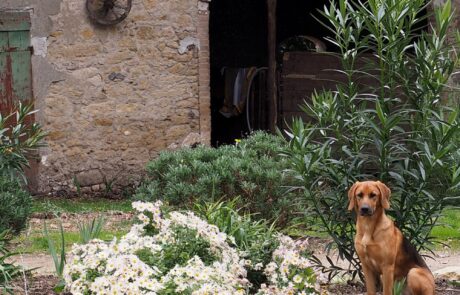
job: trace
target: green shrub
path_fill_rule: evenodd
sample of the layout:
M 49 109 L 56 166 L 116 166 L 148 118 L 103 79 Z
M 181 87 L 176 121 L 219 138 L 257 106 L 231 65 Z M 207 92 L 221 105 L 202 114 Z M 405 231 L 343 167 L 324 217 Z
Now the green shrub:
M 202 146 L 192 149 L 188 148 L 175 151 L 167 151 L 163 152 L 147 166 L 148 179 L 138 190 L 134 198 L 138 200 L 149 201 L 161 199 L 174 206 L 179 206 L 183 208 L 191 208 L 193 204 L 218 200 L 230 200 L 239 196 L 238 207 L 244 207 L 251 212 L 258 212 L 257 217 L 271 220 L 278 218 L 278 223 L 284 223 L 294 214 L 301 211 L 300 199 L 298 195 L 292 192 L 287 194 L 284 186 L 295 183 L 293 179 L 286 178 L 283 174 L 283 170 L 287 168 L 287 161 L 278 155 L 279 151 L 286 147 L 282 139 L 262 132 L 257 132 L 246 139 L 241 140 L 234 146 L 224 146 L 217 148 Z
M 36 151 L 42 144 L 42 139 L 47 135 L 43 131 L 38 123 L 27 123 L 33 120 L 35 112 L 32 105 L 24 105 L 20 102 L 17 107 L 7 116 L 0 115 L 0 174 L 4 176 L 8 176 L 12 179 L 16 179 L 19 175 L 26 183 L 24 172 L 24 168 L 29 166 L 29 158 L 35 156 Z
M 448 30 L 452 17 L 450 2 L 436 9 L 433 26 L 427 31 L 420 31 L 422 16 L 425 12 L 426 0 L 368 0 L 364 6 L 358 1 L 339 0 L 324 10 L 323 15 L 335 36 L 332 42 L 338 47 L 346 82 L 338 83 L 335 91 L 316 92 L 304 108 L 312 120 L 308 125 L 300 120 L 295 121 L 290 132 L 290 151 L 286 154 L 291 161 L 293 172 L 301 178 L 314 217 L 319 222 L 318 226 L 332 237 L 334 246 L 338 249 L 340 257 L 349 261 L 354 275 L 360 274 L 360 264 L 353 245 L 355 232 L 353 215 L 344 212 L 348 206 L 347 190 L 356 180 L 380 179 L 392 189 L 391 208 L 388 213 L 393 217 L 397 225 L 418 249 L 429 249 L 432 241 L 430 233 L 447 202 L 460 196 L 460 164 L 458 160 L 459 107 L 450 108 L 444 104 L 446 86 L 453 72 L 456 61 L 447 42 Z M 362 76 L 374 81 L 371 85 L 364 85 Z M 375 53 L 371 59 L 369 52 Z
M 36 154 L 37 148 L 41 146 L 41 142 L 45 135 L 38 123 L 28 123 L 32 121 L 35 112 L 32 105 L 24 105 L 20 102 L 8 115 L 4 116 L 0 114 L 0 216 L 0 232 L 7 229 L 14 233 L 18 232 L 25 227 L 27 218 L 31 211 L 31 198 L 29 194 L 21 188 L 26 181 L 24 169 L 29 166 L 29 159 Z
M 18 253 L 10 252 L 7 248 L 7 246 L 10 241 L 11 236 L 8 230 L 0 231 L 0 294 L 14 294 L 13 289 L 10 283 L 13 279 L 17 277 L 22 273 L 23 269 L 20 267 L 6 261 L 6 260 L 18 255 Z
M 9 230 L 13 233 L 17 233 L 26 226 L 27 219 L 31 211 L 32 200 L 28 192 L 23 190 L 18 180 L 12 179 L 0 175 L 0 231 Z

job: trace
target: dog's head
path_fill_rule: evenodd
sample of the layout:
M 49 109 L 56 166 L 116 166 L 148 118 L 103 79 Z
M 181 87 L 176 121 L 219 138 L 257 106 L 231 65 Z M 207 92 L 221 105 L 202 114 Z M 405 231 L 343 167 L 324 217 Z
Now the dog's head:
M 375 213 L 378 208 L 389 209 L 390 205 L 389 200 L 391 192 L 389 188 L 383 183 L 379 181 L 366 181 L 362 182 L 357 182 L 349 189 L 348 193 L 349 203 L 348 210 L 352 210 L 355 209 L 357 213 L 363 216 L 371 216 Z

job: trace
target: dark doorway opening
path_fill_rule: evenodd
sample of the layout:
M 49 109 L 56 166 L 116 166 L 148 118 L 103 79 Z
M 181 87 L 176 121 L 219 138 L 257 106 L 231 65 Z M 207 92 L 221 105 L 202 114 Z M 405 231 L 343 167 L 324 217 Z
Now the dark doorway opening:
M 210 53 L 211 75 L 211 123 L 212 127 L 211 136 L 211 142 L 213 146 L 234 143 L 235 139 L 244 137 L 249 132 L 244 112 L 226 117 L 223 110 L 226 88 L 225 78 L 233 69 L 266 66 L 267 60 L 267 16 L 265 0 L 216 0 L 210 2 Z
M 248 100 L 248 104 L 243 107 L 250 110 L 243 110 L 238 114 L 226 117 L 223 108 L 228 86 L 226 75 L 230 73 L 229 69 L 254 67 L 258 69 L 266 68 L 268 62 L 267 33 L 267 9 L 266 0 L 215 0 L 210 2 L 210 53 L 211 75 L 211 142 L 213 146 L 234 143 L 236 139 L 246 136 L 251 129 L 262 128 L 266 123 L 266 117 L 264 101 L 265 89 L 264 81 L 265 77 L 263 70 L 259 72 L 251 86 L 254 91 L 252 101 Z M 322 8 L 328 1 L 283 0 L 278 2 L 277 9 L 277 45 L 287 38 L 300 35 L 311 36 L 322 40 L 328 33 L 327 29 L 322 27 L 315 18 L 320 16 L 317 10 Z

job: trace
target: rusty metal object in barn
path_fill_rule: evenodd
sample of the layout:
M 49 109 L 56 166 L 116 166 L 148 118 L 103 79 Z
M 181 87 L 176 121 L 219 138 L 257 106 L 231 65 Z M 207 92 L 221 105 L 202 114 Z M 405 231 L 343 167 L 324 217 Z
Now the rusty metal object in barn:
M 86 0 L 86 6 L 88 13 L 89 18 L 94 22 L 101 25 L 114 25 L 124 20 L 128 15 L 131 9 L 132 5 L 132 0 Z

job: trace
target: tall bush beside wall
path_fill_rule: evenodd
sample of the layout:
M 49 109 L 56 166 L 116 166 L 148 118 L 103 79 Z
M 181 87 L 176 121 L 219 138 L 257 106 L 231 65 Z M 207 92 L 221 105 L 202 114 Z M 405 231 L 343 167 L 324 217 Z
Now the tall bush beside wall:
M 16 233 L 25 228 L 28 217 L 31 211 L 31 204 L 32 200 L 29 194 L 21 188 L 21 184 L 17 180 L 13 180 L 7 177 L 0 175 L 0 233 L 6 230 L 10 230 L 11 232 Z
M 0 115 L 0 233 L 4 230 L 10 230 L 15 234 L 25 227 L 27 219 L 31 210 L 31 197 L 23 188 L 27 181 L 25 176 L 24 169 L 29 166 L 29 159 L 35 155 L 38 148 L 42 145 L 42 141 L 46 134 L 38 123 L 32 123 L 35 112 L 32 105 L 26 105 L 19 103 L 8 115 Z
M 208 202 L 214 200 L 231 200 L 239 196 L 238 206 L 258 213 L 255 217 L 264 218 L 272 220 L 277 218 L 279 223 L 285 222 L 292 215 L 301 210 L 301 206 L 295 202 L 300 200 L 299 195 L 294 193 L 286 194 L 285 185 L 294 183 L 292 179 L 286 178 L 283 174 L 283 170 L 287 168 L 287 160 L 279 156 L 279 152 L 286 147 L 281 138 L 260 132 L 256 132 L 246 139 L 241 140 L 235 145 L 223 146 L 216 148 L 201 146 L 193 149 L 189 148 L 173 151 L 167 151 L 160 153 L 159 157 L 147 165 L 148 180 L 140 187 L 134 199 L 149 201 L 161 199 L 174 206 L 191 207 L 196 203 Z
M 370 179 L 380 179 L 389 185 L 392 191 L 391 208 L 390 213 L 398 226 L 418 249 L 430 247 L 430 232 L 446 204 L 459 196 L 460 182 L 460 164 L 458 160 L 459 112 L 458 107 L 449 107 L 441 103 L 446 85 L 454 70 L 455 61 L 453 48 L 447 44 L 447 30 L 452 20 L 450 1 L 435 11 L 435 21 L 427 30 L 421 31 L 426 5 L 424 0 L 368 0 L 365 4 L 358 1 L 339 0 L 323 11 L 326 24 L 335 35 L 330 40 L 338 49 L 346 82 L 337 84 L 337 90 L 317 92 L 305 105 L 304 109 L 312 120 L 308 124 L 299 119 L 293 122 L 292 127 L 287 133 L 290 138 L 288 155 L 293 172 L 301 178 L 307 198 L 322 229 L 330 235 L 341 257 L 349 261 L 354 275 L 360 274 L 360 265 L 352 243 L 355 232 L 353 215 L 345 213 L 348 201 L 347 190 L 357 180 Z M 363 77 L 374 82 L 362 85 Z

